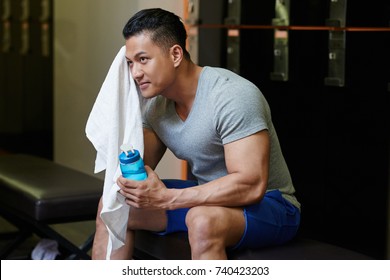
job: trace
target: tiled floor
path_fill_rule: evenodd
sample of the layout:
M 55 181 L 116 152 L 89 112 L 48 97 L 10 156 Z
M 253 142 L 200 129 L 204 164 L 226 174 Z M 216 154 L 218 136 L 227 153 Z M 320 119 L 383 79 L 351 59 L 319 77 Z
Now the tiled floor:
M 80 245 L 94 232 L 95 225 L 94 221 L 88 221 L 84 222 L 81 222 L 57 225 L 53 225 L 53 228 L 75 244 Z M 31 259 L 31 253 L 32 251 L 40 240 L 38 236 L 33 235 L 20 245 L 7 259 Z M 16 228 L 1 217 L 0 218 L 0 234 L 16 231 Z M 0 239 L 0 250 L 10 241 L 6 237 L 5 239 L 3 235 Z

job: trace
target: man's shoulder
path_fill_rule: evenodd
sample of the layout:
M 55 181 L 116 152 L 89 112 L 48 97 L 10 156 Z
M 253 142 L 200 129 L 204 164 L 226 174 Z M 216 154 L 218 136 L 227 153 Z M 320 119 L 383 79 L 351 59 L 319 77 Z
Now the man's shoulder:
M 227 69 L 215 67 L 206 67 L 204 71 L 202 79 L 202 88 L 208 92 L 208 95 L 214 96 L 218 99 L 222 95 L 230 94 L 242 96 L 248 94 L 256 96 L 261 93 L 260 89 L 253 83 L 247 79 Z
M 203 68 L 205 69 L 204 70 L 203 79 L 210 80 L 216 80 L 223 84 L 228 84 L 233 83 L 243 85 L 254 86 L 256 87 L 251 81 L 244 77 L 228 69 L 218 67 L 214 67 L 208 66 Z
M 227 78 L 233 78 L 231 77 L 238 78 L 242 78 L 242 77 L 230 70 L 224 68 L 211 66 L 205 66 L 203 70 L 204 74 L 203 77 L 206 78 L 210 79 Z

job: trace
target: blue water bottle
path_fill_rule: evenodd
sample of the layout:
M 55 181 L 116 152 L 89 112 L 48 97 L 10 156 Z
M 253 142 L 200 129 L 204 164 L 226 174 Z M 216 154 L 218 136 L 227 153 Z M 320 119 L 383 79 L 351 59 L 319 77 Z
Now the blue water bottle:
M 147 179 L 147 173 L 145 169 L 143 161 L 138 150 L 134 149 L 131 145 L 127 146 L 128 145 L 122 145 L 121 148 L 122 151 L 119 157 L 120 166 L 123 177 L 128 179 L 141 181 Z

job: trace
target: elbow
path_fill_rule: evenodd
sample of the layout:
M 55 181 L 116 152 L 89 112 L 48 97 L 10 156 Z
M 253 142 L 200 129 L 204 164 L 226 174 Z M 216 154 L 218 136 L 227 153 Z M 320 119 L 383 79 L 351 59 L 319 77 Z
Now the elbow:
M 265 194 L 266 187 L 262 185 L 261 185 L 254 187 L 253 194 L 252 192 L 250 199 L 250 203 L 248 204 L 252 204 L 259 203 L 261 201 Z
M 256 180 L 249 184 L 249 188 L 247 200 L 248 200 L 247 203 L 248 205 L 257 203 L 261 201 L 264 196 L 267 187 L 267 183 L 266 181 L 259 178 L 259 179 Z

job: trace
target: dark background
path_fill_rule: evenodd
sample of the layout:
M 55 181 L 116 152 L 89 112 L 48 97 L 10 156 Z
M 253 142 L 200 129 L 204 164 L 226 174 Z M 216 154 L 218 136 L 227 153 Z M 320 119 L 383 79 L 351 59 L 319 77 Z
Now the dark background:
M 260 88 L 270 104 L 274 123 L 278 133 L 284 154 L 292 175 L 298 198 L 302 204 L 302 226 L 299 234 L 352 249 L 380 259 L 385 258 L 389 235 L 388 231 L 389 219 L 389 116 L 390 48 L 390 31 L 373 31 L 367 28 L 381 27 L 390 28 L 390 2 L 385 0 L 369 2 L 347 1 L 345 27 L 360 27 L 362 31 L 345 31 L 345 82 L 343 86 L 327 86 L 324 79 L 328 76 L 328 56 L 329 30 L 312 30 L 289 30 L 289 81 L 272 81 L 270 75 L 273 71 L 273 30 L 265 28 L 240 29 L 239 60 L 239 73 L 253 82 Z M 226 26 L 218 29 L 209 25 L 224 24 L 229 8 L 226 1 L 213 1 L 215 8 L 210 8 L 207 1 L 200 1 L 199 60 L 200 65 L 229 66 L 226 50 L 229 45 Z M 302 0 L 290 2 L 290 25 L 304 27 L 325 27 L 330 14 L 330 1 Z M 275 15 L 274 1 L 250 1 L 241 0 L 240 25 L 270 25 Z M 227 14 L 215 18 L 222 8 Z M 223 47 L 213 48 L 215 44 Z

